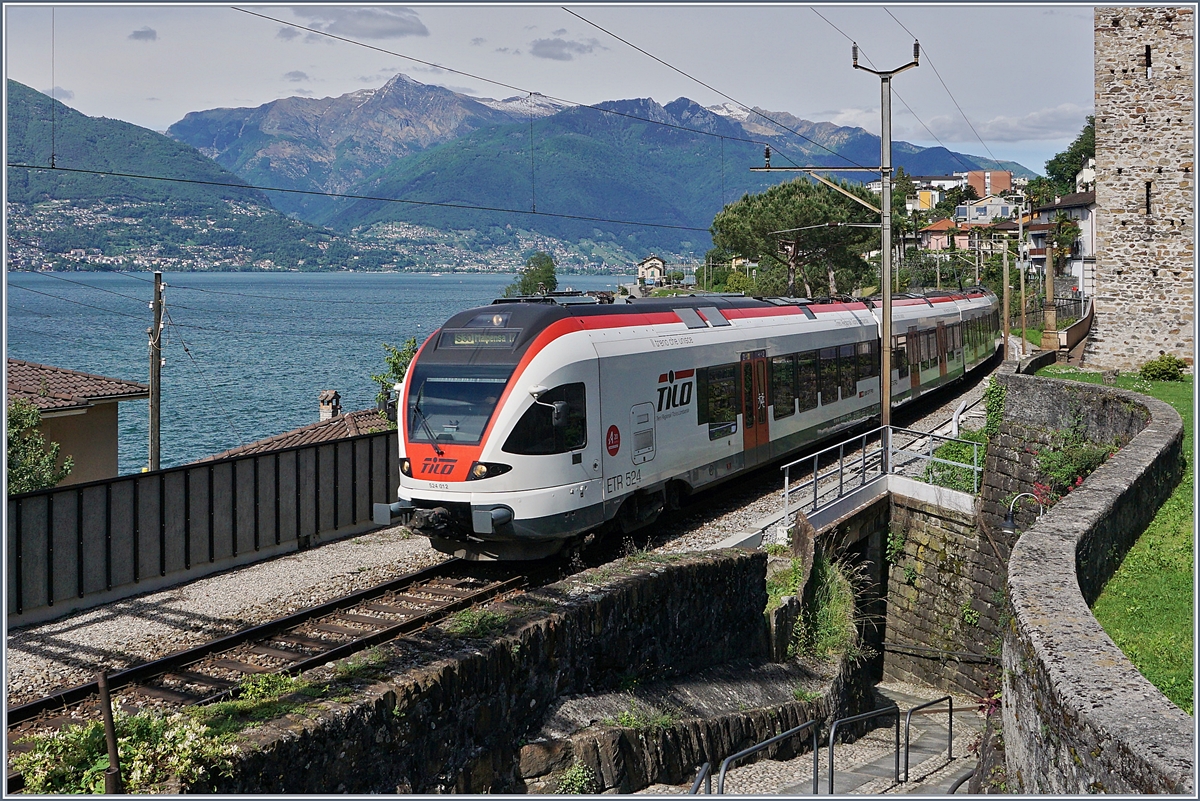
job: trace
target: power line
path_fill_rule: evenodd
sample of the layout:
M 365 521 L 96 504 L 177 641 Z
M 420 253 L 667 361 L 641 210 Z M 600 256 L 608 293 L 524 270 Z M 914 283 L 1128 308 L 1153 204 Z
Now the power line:
M 837 157 L 845 160 L 856 166 L 861 167 L 865 166 L 831 149 L 795 130 L 786 126 L 757 110 L 746 105 L 703 81 L 676 67 L 601 26 L 587 19 L 565 7 L 561 7 L 564 11 L 603 32 L 661 64 L 723 97 L 748 112 L 756 115 L 779 127 L 803 139 Z
M 25 291 L 41 295 L 77 305 L 112 314 L 142 320 L 139 316 L 103 307 L 96 306 L 49 293 L 47 293 L 17 284 L 10 283 L 9 286 L 24 290 Z
M 158 176 L 102 170 L 93 170 L 57 166 L 51 167 L 9 162 L 7 167 L 32 170 L 53 171 L 159 181 L 197 185 L 224 187 L 290 194 L 310 195 L 344 199 L 361 200 L 422 206 L 526 215 L 654 228 L 702 232 L 706 232 L 710 229 L 690 226 L 640 222 L 559 213 L 531 211 L 465 204 L 429 201 L 423 201 L 311 190 L 265 187 L 252 184 Z
M 29 274 L 52 278 L 86 288 L 91 289 L 135 301 L 139 303 L 147 303 L 145 299 L 123 294 L 99 287 L 68 279 L 58 276 L 51 272 L 41 271 L 15 271 L 18 272 L 27 272 Z
M 764 141 L 739 137 L 734 137 L 635 115 L 598 105 L 589 104 L 538 92 L 417 58 L 345 37 L 340 36 L 296 23 L 240 8 L 233 7 L 234 10 L 280 24 L 297 28 L 313 34 L 323 36 L 441 70 L 528 95 L 538 95 L 554 101 L 578 108 L 583 108 L 701 135 L 760 145 L 766 145 Z M 786 154 L 779 153 L 786 158 Z
M 911 108 L 893 86 L 892 91 L 895 96 L 933 139 L 967 170 L 971 170 L 973 166 L 966 163 L 959 154 L 946 147 L 941 141 Z M 813 12 L 853 45 L 856 41 L 814 8 L 810 7 Z M 874 64 L 860 45 L 859 52 L 871 67 L 874 68 Z
M 988 154 L 997 167 L 1002 166 L 991 151 L 986 142 L 982 139 L 950 90 L 926 51 L 924 54 L 927 61 L 961 115 L 983 147 L 987 150 Z M 916 37 L 895 16 L 886 6 L 883 10 L 904 30 L 915 39 Z
M 173 321 L 167 307 L 163 303 L 163 311 L 166 317 L 167 324 L 175 329 L 181 346 L 201 380 L 202 384 L 206 387 L 216 403 L 220 406 L 220 399 L 216 397 L 213 385 L 204 373 L 183 338 L 182 333 L 178 331 L 178 327 Z M 233 421 L 233 416 L 227 416 L 226 421 L 239 440 L 239 444 L 244 446 L 245 442 Z

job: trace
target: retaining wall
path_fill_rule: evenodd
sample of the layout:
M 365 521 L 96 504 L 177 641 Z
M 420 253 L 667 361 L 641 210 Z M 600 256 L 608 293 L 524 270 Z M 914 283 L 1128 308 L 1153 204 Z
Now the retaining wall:
M 378 646 L 383 663 L 374 668 L 374 678 L 353 689 L 353 702 L 315 701 L 307 714 L 293 714 L 258 728 L 230 777 L 217 777 L 210 786 L 190 789 L 223 793 L 357 793 L 520 792 L 525 788 L 519 770 L 521 736 L 536 730 L 551 701 L 568 694 L 616 689 L 626 682 L 682 674 L 728 660 L 766 657 L 765 554 L 731 550 L 653 560 L 630 560 L 578 574 L 558 584 L 528 592 L 506 608 L 515 615 L 505 632 L 487 641 L 454 638 L 435 627 L 411 639 Z M 308 675 L 316 680 L 333 675 L 333 668 L 319 668 Z
M 1036 457 L 1026 445 L 1051 441 L 1053 432 L 1075 427 L 1092 443 L 1128 443 L 1036 522 L 1036 505 L 1018 516 L 1018 528 L 1027 529 L 1015 543 L 1007 570 L 1012 619 L 1005 631 L 1003 650 L 1003 723 L 1008 775 L 1018 792 L 1054 794 L 1088 792 L 1131 793 L 1194 792 L 1194 728 L 1193 719 L 1176 707 L 1138 672 L 1095 620 L 1088 606 L 1178 481 L 1182 467 L 1182 421 L 1165 402 L 1108 387 L 1016 375 L 998 377 L 1007 390 L 1000 436 L 989 452 L 981 520 L 997 529 L 1013 493 L 1029 491 L 1036 472 Z
M 1005 567 L 1012 544 L 997 532 L 986 532 L 976 525 L 976 516 L 892 493 L 891 500 L 891 537 L 904 537 L 904 545 L 889 564 L 884 673 L 888 680 L 922 683 L 960 695 L 986 697 L 998 689 L 997 679 L 1003 615 Z

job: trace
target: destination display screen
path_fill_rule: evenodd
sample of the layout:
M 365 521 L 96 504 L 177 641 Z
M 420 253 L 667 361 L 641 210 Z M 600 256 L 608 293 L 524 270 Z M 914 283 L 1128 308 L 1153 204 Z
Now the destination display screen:
M 520 328 L 509 329 L 505 328 L 492 329 L 478 328 L 467 329 L 447 329 L 442 332 L 439 339 L 439 348 L 511 348 L 520 334 Z

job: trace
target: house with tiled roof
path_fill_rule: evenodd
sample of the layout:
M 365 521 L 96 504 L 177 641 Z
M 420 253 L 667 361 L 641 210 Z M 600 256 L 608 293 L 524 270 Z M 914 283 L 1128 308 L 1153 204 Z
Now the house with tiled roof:
M 41 415 L 41 431 L 46 441 L 60 444 L 60 459 L 70 456 L 75 460 L 73 470 L 60 484 L 67 485 L 118 476 L 118 402 L 149 399 L 149 386 L 140 383 L 9 358 L 7 362 L 6 403 L 22 398 L 37 407 Z
M 1074 288 L 1089 296 L 1094 293 L 1096 246 L 1095 240 L 1097 203 L 1095 191 L 1072 193 L 1057 197 L 1051 202 L 1033 209 L 1033 219 L 1027 230 L 1030 236 L 1030 259 L 1034 268 L 1044 272 L 1048 234 L 1054 227 L 1054 220 L 1061 214 L 1075 222 L 1079 227 L 1080 233 L 1072 245 L 1061 276 L 1070 276 Z
M 342 413 L 337 406 L 327 412 L 323 403 L 322 408 L 322 419 L 317 422 L 206 457 L 196 462 L 205 462 L 239 456 L 265 453 L 295 447 L 333 441 L 365 434 L 386 431 L 393 425 L 375 409 L 371 409 Z

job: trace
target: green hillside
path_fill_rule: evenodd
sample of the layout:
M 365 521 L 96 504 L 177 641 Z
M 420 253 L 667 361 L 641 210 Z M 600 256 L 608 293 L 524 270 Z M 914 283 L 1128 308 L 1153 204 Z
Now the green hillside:
M 318 244 L 332 240 L 331 233 L 310 224 L 291 220 L 274 209 L 263 192 L 243 187 L 244 181 L 196 151 L 163 135 L 117 120 L 88 117 L 22 84 L 8 80 L 8 160 L 11 165 L 30 165 L 38 168 L 9 167 L 8 184 L 11 244 L 10 267 L 44 264 L 85 269 L 114 265 L 112 259 L 124 259 L 130 267 L 138 257 L 163 269 L 248 269 L 267 259 L 275 267 L 315 269 L 334 265 L 331 258 L 352 259 L 354 254 L 344 247 L 322 250 Z M 149 180 L 79 172 L 73 170 L 171 177 L 185 181 Z M 69 252 L 79 248 L 88 258 L 68 258 Z M 55 170 L 50 168 L 52 144 Z

